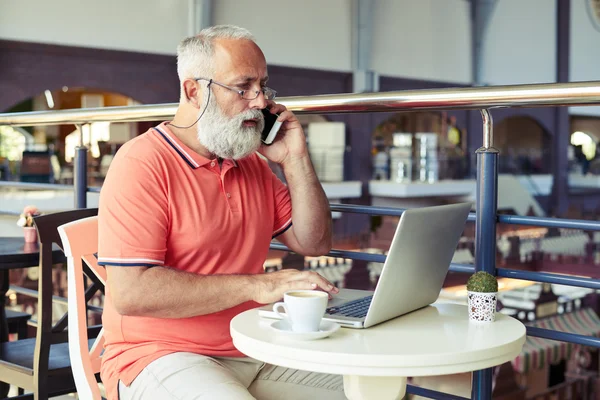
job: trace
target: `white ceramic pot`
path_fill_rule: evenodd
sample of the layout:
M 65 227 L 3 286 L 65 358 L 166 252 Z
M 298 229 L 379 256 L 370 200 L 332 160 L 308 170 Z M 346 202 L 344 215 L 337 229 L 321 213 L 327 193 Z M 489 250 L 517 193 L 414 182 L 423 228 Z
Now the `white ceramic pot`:
M 468 300 L 469 320 L 477 322 L 494 322 L 497 304 L 497 292 L 491 292 L 487 293 L 481 292 L 474 292 L 468 291 Z

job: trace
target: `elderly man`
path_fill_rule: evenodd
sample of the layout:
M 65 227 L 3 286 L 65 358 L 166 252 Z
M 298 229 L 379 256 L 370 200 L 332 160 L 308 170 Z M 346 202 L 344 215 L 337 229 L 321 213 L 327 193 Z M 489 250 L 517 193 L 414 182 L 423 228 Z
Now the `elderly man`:
M 328 202 L 316 176 L 307 151 L 303 129 L 294 114 L 273 101 L 276 92 L 266 86 L 268 78 L 265 57 L 248 30 L 232 26 L 215 26 L 183 41 L 178 48 L 178 71 L 181 93 L 179 106 L 173 121 L 163 123 L 125 144 L 113 160 L 101 193 L 99 217 L 99 263 L 107 268 L 106 302 L 103 317 L 106 341 L 101 374 L 110 399 L 271 399 L 344 398 L 342 377 L 293 370 L 265 364 L 243 356 L 233 345 L 229 332 L 229 322 L 238 313 L 282 298 L 284 292 L 293 289 L 318 289 L 331 293 L 338 292 L 332 284 L 316 273 L 287 270 L 264 274 L 262 266 L 273 236 L 300 254 L 321 255 L 331 248 L 331 217 Z M 260 146 L 265 107 L 284 124 L 272 146 Z M 288 186 L 278 180 L 256 151 L 282 167 Z

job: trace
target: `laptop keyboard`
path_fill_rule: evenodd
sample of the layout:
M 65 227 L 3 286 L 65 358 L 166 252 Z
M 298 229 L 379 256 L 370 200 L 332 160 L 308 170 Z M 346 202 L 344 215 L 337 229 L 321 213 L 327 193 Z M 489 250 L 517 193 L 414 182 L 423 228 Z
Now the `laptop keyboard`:
M 367 314 L 370 304 L 372 300 L 373 296 L 372 295 L 367 297 L 351 301 L 335 307 L 331 307 L 326 310 L 326 313 L 332 315 L 340 315 L 348 317 L 360 318 L 364 318 Z

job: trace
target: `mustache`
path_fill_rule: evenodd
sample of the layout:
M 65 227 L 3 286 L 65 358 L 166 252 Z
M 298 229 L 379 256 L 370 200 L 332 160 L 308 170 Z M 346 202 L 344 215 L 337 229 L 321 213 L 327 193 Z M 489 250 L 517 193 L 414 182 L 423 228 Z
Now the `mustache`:
M 246 120 L 255 119 L 264 122 L 264 116 L 260 110 L 252 109 L 253 110 L 248 110 L 236 116 L 236 120 L 237 119 L 242 122 Z

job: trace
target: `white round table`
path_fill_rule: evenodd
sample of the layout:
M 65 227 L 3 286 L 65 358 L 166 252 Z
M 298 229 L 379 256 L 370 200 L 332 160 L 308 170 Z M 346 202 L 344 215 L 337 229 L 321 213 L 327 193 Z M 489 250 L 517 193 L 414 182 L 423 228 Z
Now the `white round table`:
M 406 377 L 419 376 L 444 375 L 478 370 L 502 364 L 518 356 L 526 339 L 526 331 L 522 322 L 497 312 L 496 322 L 487 324 L 469 322 L 467 308 L 463 305 L 444 303 L 436 303 L 425 308 L 367 329 L 354 329 L 342 328 L 327 338 L 311 341 L 297 341 L 282 337 L 268 327 L 274 320 L 259 317 L 257 310 L 249 310 L 238 315 L 231 321 L 230 330 L 235 347 L 248 356 L 264 362 L 284 367 L 310 371 L 343 375 L 345 395 L 350 399 L 399 399 L 404 396 L 406 388 Z

